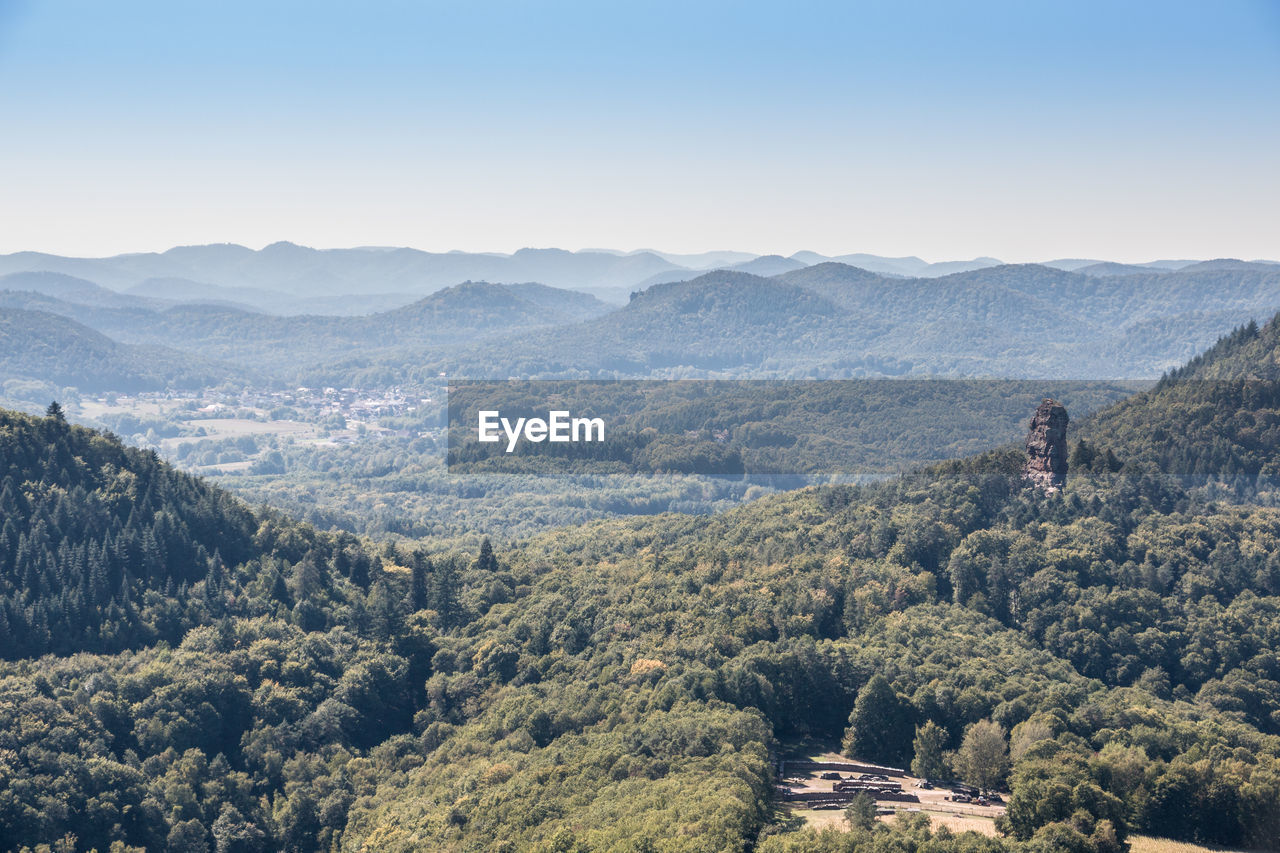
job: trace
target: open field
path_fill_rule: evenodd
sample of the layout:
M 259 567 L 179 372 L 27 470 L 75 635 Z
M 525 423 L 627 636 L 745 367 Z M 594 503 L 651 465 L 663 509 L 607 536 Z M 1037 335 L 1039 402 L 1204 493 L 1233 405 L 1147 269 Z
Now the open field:
M 280 420 L 264 421 L 241 418 L 208 418 L 187 420 L 185 423 L 193 429 L 203 429 L 208 437 L 236 437 L 252 434 L 294 434 L 314 431 L 313 425 L 291 420 Z
M 1244 853 L 1246 852 L 1225 848 L 1199 845 L 1191 843 L 1138 835 L 1129 837 L 1130 849 L 1131 853 Z
M 994 820 L 990 818 L 964 814 L 947 813 L 926 809 L 935 827 L 944 826 L 957 833 L 971 831 L 990 837 L 996 837 L 997 833 Z M 897 815 L 881 818 L 887 822 L 893 821 Z
M 106 415 L 126 413 L 156 417 L 177 410 L 177 406 L 171 404 L 167 406 L 158 400 L 141 400 L 125 396 L 120 396 L 116 403 L 109 403 L 102 400 L 90 399 L 82 399 L 78 406 L 79 412 L 83 417 L 91 419 L 98 419 Z
M 210 418 L 188 420 L 183 423 L 192 430 L 204 430 L 200 438 L 220 439 L 225 438 L 237 438 L 249 435 L 276 435 L 298 437 L 313 437 L 317 432 L 315 425 L 289 420 L 261 421 L 242 418 Z M 163 439 L 162 444 L 166 449 L 184 442 L 193 440 L 192 435 Z

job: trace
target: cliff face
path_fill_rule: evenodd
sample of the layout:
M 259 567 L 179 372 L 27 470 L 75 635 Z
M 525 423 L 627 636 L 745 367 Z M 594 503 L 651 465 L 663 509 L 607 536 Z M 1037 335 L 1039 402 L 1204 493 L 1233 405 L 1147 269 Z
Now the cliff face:
M 1056 492 L 1065 485 L 1068 466 L 1068 453 L 1066 433 L 1069 420 L 1066 408 L 1053 399 L 1046 398 L 1037 408 L 1030 422 L 1026 442 L 1027 460 L 1023 468 L 1023 478 L 1031 485 L 1048 493 Z

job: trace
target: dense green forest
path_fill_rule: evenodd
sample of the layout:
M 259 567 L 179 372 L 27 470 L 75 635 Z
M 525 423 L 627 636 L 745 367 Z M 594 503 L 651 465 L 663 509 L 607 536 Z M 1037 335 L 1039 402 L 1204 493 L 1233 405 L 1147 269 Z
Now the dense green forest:
M 897 473 L 924 463 L 967 455 L 1014 440 L 1024 434 L 1026 413 L 1045 395 L 1051 395 L 1082 414 L 1129 395 L 1144 383 L 1023 380 L 893 380 L 759 381 L 755 380 L 617 381 L 466 381 L 450 383 L 448 394 L 448 463 L 454 473 L 510 472 L 515 473 L 664 473 L 793 477 L 799 482 L 845 482 Z M 556 444 L 520 441 L 509 454 L 507 440 L 481 443 L 477 437 L 478 410 L 498 411 L 509 420 L 548 417 L 549 401 L 575 417 L 599 418 L 608 425 L 601 441 Z
M 1278 451 L 1274 397 L 1254 393 L 1257 363 L 1274 363 L 1280 327 L 1244 327 L 1151 390 L 1100 412 L 1073 429 L 1072 470 L 1065 490 L 1049 496 L 1021 487 L 1016 446 L 952 461 L 871 485 L 815 487 L 772 496 L 712 517 L 672 515 L 592 523 L 535 537 L 517 545 L 433 552 L 409 542 L 380 547 L 253 509 L 112 439 L 50 417 L 5 416 L 0 426 L 4 465 L 3 612 L 12 636 L 39 639 L 0 668 L 0 848 L 60 843 L 61 849 L 586 851 L 1017 850 L 1120 853 L 1130 832 L 1273 850 L 1280 830 L 1280 512 L 1266 506 Z M 846 743 L 865 759 L 935 766 L 971 781 L 1011 786 L 1003 839 L 934 829 L 913 818 L 821 836 L 774 819 L 772 759 L 803 738 Z M 1007 750 L 1008 764 L 971 760 L 981 739 Z
M 430 407 L 409 416 L 384 419 L 383 424 L 419 435 L 328 447 L 263 438 L 184 439 L 168 452 L 169 458 L 188 468 L 216 462 L 254 460 L 246 470 L 216 476 L 217 481 L 254 503 L 268 503 L 316 526 L 378 536 L 432 537 L 432 551 L 445 542 L 466 541 L 474 548 L 485 533 L 505 542 L 560 526 L 619 516 L 717 512 L 774 491 L 816 483 L 861 481 L 891 476 L 929 462 L 969 454 L 1017 439 L 1025 432 L 1027 411 L 1048 392 L 1082 415 L 1132 392 L 1132 383 L 1004 381 L 853 380 L 837 382 L 702 382 L 500 383 L 494 387 L 504 411 L 546 414 L 547 399 L 608 418 L 609 435 L 622 435 L 619 458 L 591 459 L 579 470 L 566 458 L 516 460 L 516 473 L 499 474 L 445 467 L 445 435 L 418 433 L 441 428 L 444 419 Z M 107 425 L 144 442 L 147 434 L 178 435 L 183 422 L 112 418 Z M 704 461 L 733 459 L 736 453 L 750 471 L 790 472 L 779 476 L 705 476 L 686 472 L 707 470 Z M 449 397 L 470 408 L 457 385 Z M 638 469 L 650 473 L 639 477 L 619 472 Z M 474 418 L 461 413 L 460 422 L 474 424 Z

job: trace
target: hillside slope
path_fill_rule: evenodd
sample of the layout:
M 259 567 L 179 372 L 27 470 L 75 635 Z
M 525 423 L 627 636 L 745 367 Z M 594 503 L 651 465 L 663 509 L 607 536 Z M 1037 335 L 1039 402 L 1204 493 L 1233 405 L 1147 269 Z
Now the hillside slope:
M 152 453 L 126 447 L 111 437 L 70 425 L 59 415 L 37 419 L 0 410 L 0 743 L 0 849 L 17 851 L 57 838 L 67 849 L 106 850 L 125 841 L 135 849 L 316 849 L 316 802 L 303 798 L 296 819 L 274 814 L 257 797 L 286 805 L 280 750 L 298 758 L 298 749 L 359 750 L 409 728 L 411 683 L 422 684 L 431 650 L 426 642 L 399 645 L 425 659 L 410 667 L 377 644 L 386 592 L 379 563 L 351 537 L 321 534 L 264 510 L 253 512 L 230 494 L 168 467 Z M 354 790 L 346 783 L 335 801 L 325 804 L 325 822 L 342 824 Z M 311 720 L 293 748 L 280 738 L 285 719 Z
M 727 376 L 761 378 L 838 378 L 856 376 L 990 376 L 1056 378 L 1155 378 L 1211 345 L 1224 330 L 1280 309 L 1280 269 L 1206 269 L 1196 272 L 1152 272 L 1103 278 L 1036 265 L 1004 265 L 927 279 L 891 277 L 836 263 L 822 263 L 769 278 L 718 270 L 690 280 L 656 285 L 635 295 L 625 307 L 583 325 L 542 331 L 517 343 L 499 338 L 459 348 L 423 350 L 416 361 L 456 376 Z M 1212 311 L 1202 308 L 1205 291 L 1217 294 Z M 394 361 L 375 359 L 392 374 L 398 369 Z M 581 340 L 594 342 L 587 351 L 576 351 Z
M 184 304 L 154 307 L 122 295 L 117 303 L 97 306 L 44 294 L 0 291 L 0 306 L 38 310 L 45 313 L 21 338 L 13 315 L 9 319 L 10 337 L 0 343 L 0 354 L 20 375 L 95 389 L 132 390 L 143 386 L 125 375 L 163 373 L 171 363 L 180 373 L 208 358 L 223 360 L 238 367 L 204 373 L 204 384 L 213 385 L 247 372 L 271 372 L 277 377 L 293 377 L 295 370 L 358 352 L 370 354 L 406 347 L 455 347 L 489 336 L 506 336 L 526 329 L 574 323 L 604 313 L 609 308 L 589 295 L 531 284 L 505 285 L 469 282 L 441 290 L 409 305 L 366 316 L 268 315 L 227 304 Z M 147 352 L 133 347 L 160 347 L 183 350 L 193 355 L 156 354 L 154 364 L 133 363 L 132 373 L 109 365 Z M 65 337 L 68 363 L 31 355 L 39 340 L 49 342 Z M 128 385 L 102 384 L 115 375 Z M 62 345 L 49 343 L 50 356 Z M 98 331 L 80 330 L 81 323 Z
M 73 386 L 86 391 L 114 390 L 127 392 L 208 386 L 247 375 L 248 371 L 238 370 L 172 349 L 120 344 L 95 331 L 62 316 L 42 311 L 0 307 L 0 373 L 5 379 L 24 378 L 47 382 L 59 387 Z
M 551 371 L 617 371 L 636 376 L 686 366 L 708 370 L 749 371 L 761 368 L 766 360 L 775 357 L 802 364 L 831 358 L 841 338 L 849 334 L 868 336 L 875 333 L 831 301 L 812 292 L 776 280 L 739 272 L 715 271 L 686 282 L 659 284 L 635 295 L 625 307 L 588 322 L 546 331 L 522 340 L 517 348 L 504 341 L 478 345 L 449 360 L 465 365 L 464 372 L 484 371 L 486 362 L 497 375 L 536 374 Z
M 1280 512 L 1254 506 L 1226 507 L 1200 501 L 1151 462 L 1153 442 L 1170 454 L 1202 441 L 1160 389 L 1098 416 L 1097 425 L 1124 412 L 1132 430 L 1085 425 L 1065 492 L 1050 497 L 1020 488 L 1017 447 L 934 467 L 877 486 L 820 488 L 769 498 L 714 518 L 661 518 L 595 525 L 538 539 L 512 557 L 514 574 L 530 591 L 439 642 L 455 665 L 433 677 L 424 760 L 356 808 L 342 846 L 408 850 L 423 839 L 440 848 L 554 845 L 609 850 L 666 843 L 670 848 L 781 851 L 873 849 L 871 837 L 820 838 L 768 825 L 762 753 L 801 738 L 840 739 L 860 758 L 895 764 L 949 759 L 921 753 L 911 729 L 932 723 L 954 749 L 985 719 L 1012 738 L 1011 796 L 1000 849 L 1031 840 L 1035 850 L 1115 851 L 1131 829 L 1209 843 L 1276 849 L 1280 817 L 1280 675 L 1274 653 L 1280 629 Z M 1225 372 L 1249 369 L 1254 335 L 1208 360 Z M 477 663 L 495 648 L 509 648 L 515 664 L 496 679 Z M 1247 398 L 1225 420 L 1254 417 Z M 859 710 L 872 691 L 885 706 Z M 952 849 L 949 835 L 929 849 Z
M 1274 320 L 1261 328 L 1253 322 L 1222 338 L 1213 348 L 1165 377 L 1154 389 L 1096 414 L 1082 425 L 1082 434 L 1098 448 L 1122 444 L 1131 459 L 1143 461 L 1187 486 L 1216 486 L 1215 496 L 1223 490 L 1237 498 L 1274 502 L 1280 498 L 1280 324 Z M 1152 413 L 1162 413 L 1159 422 L 1153 423 Z
M 116 645 L 121 654 L 28 658 L 0 665 L 0 838 L 15 847 L 73 833 L 81 848 L 122 842 L 156 849 L 709 851 L 895 850 L 1120 853 L 1131 830 L 1227 846 L 1276 849 L 1280 823 L 1280 512 L 1248 502 L 1207 501 L 1159 468 L 1159 454 L 1204 441 L 1177 420 L 1214 404 L 1201 383 L 1176 378 L 1079 426 L 1066 489 L 1050 496 L 1021 487 L 1019 447 L 937 465 L 872 486 L 816 488 L 770 497 L 717 516 L 668 515 L 565 529 L 505 550 L 428 556 L 401 543 L 371 556 L 356 545 L 247 509 L 137 452 L 57 420 L 6 416 L 0 431 L 5 460 L 3 558 L 38 568 L 5 574 L 6 617 L 42 610 L 71 636 L 82 620 L 133 607 L 160 627 Z M 1001 840 L 929 829 L 923 815 L 820 837 L 778 817 L 772 759 L 818 743 L 841 747 L 859 758 L 1011 787 Z M 1233 384 L 1258 360 L 1273 363 L 1279 333 L 1275 322 L 1232 336 L 1187 372 L 1212 369 Z M 80 606 L 80 564 L 103 552 L 128 556 L 129 593 L 106 605 Z M 765 306 L 710 289 L 706 305 L 764 321 Z M 1256 400 L 1243 396 L 1221 419 L 1246 439 Z M 189 532 L 196 560 L 155 558 L 158 547 Z M 827 317 L 833 302 L 811 295 L 812 317 Z
M 155 307 L 163 303 L 158 301 L 120 293 L 102 287 L 90 281 L 62 274 L 49 272 L 22 272 L 0 276 L 0 292 L 9 291 L 38 293 L 81 305 L 104 307 Z

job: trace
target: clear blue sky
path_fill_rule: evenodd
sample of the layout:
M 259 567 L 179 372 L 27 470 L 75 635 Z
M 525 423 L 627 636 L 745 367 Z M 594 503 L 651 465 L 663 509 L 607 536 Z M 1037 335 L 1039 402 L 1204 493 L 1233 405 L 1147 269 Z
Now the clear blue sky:
M 33 249 L 83 255 L 161 249 L 177 244 L 234 241 L 257 247 L 282 238 L 321 247 L 373 244 L 506 252 L 528 246 L 847 252 L 920 255 L 930 260 L 991 255 L 1007 259 L 1280 256 L 1280 1 L 1193 2 L 716 2 L 175 2 L 0 0 L 0 252 Z

